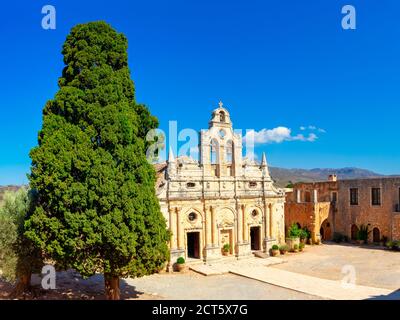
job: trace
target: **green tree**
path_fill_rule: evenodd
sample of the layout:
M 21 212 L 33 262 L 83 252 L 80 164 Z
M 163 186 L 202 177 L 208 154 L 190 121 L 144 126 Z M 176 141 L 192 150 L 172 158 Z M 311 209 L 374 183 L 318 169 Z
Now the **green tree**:
M 104 22 L 91 22 L 73 27 L 64 44 L 62 52 L 65 66 L 59 82 L 59 90 L 53 99 L 47 102 L 43 111 L 43 123 L 38 139 L 38 146 L 31 150 L 32 167 L 29 184 L 38 191 L 38 202 L 34 213 L 27 223 L 27 235 L 47 256 L 55 261 L 58 268 L 64 269 L 72 267 L 84 277 L 88 277 L 97 272 L 104 273 L 106 295 L 108 299 L 119 299 L 119 277 L 138 277 L 156 272 L 162 268 L 169 257 L 168 245 L 169 233 L 155 193 L 155 169 L 146 159 L 145 153 L 147 144 L 145 137 L 147 131 L 158 127 L 158 121 L 145 106 L 135 102 L 133 84 L 127 62 L 127 39 Z
M 13 295 L 18 296 L 24 292 L 29 290 L 31 277 L 32 273 L 38 271 L 43 264 L 40 250 L 35 247 L 31 241 L 24 236 L 25 228 L 24 226 L 25 220 L 30 214 L 34 205 L 34 193 L 25 188 L 22 188 L 15 192 L 8 191 L 4 194 L 4 198 L 0 210 L 0 262 L 1 276 L 8 281 L 12 282 L 16 282 L 16 286 Z

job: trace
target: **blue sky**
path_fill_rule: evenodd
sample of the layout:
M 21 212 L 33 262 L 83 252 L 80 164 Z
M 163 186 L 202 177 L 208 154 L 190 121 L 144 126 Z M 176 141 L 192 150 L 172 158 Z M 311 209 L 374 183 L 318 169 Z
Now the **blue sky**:
M 129 42 L 129 62 L 136 89 L 137 101 L 145 103 L 160 120 L 161 128 L 168 132 L 168 120 L 178 120 L 178 129 L 191 128 L 199 130 L 207 127 L 211 112 L 221 99 L 229 109 L 235 128 L 260 130 L 281 127 L 290 128 L 292 136 L 314 132 L 318 138 L 313 141 L 298 140 L 258 144 L 256 152 L 266 151 L 270 165 L 303 168 L 356 166 L 387 174 L 400 174 L 400 148 L 399 144 L 400 102 L 400 2 L 395 0 L 301 1 L 296 0 L 266 1 L 257 0 L 247 1 L 191 1 L 185 0 L 163 1 L 117 1 L 69 1 L 27 1 L 2 3 L 0 26 L 2 40 L 0 44 L 0 101 L 1 113 L 0 184 L 18 184 L 27 182 L 25 175 L 30 166 L 29 151 L 37 142 L 37 133 L 41 126 L 41 111 L 46 101 L 52 98 L 57 90 L 57 81 L 63 67 L 61 48 L 66 36 L 74 24 L 104 19 L 119 31 L 125 33 Z M 346 4 L 355 5 L 357 16 L 357 30 L 343 30 L 341 26 L 341 8 Z M 56 31 L 41 29 L 41 7 L 47 4 L 54 5 L 57 11 Z M 311 130 L 300 130 L 301 126 L 314 126 L 325 131 Z

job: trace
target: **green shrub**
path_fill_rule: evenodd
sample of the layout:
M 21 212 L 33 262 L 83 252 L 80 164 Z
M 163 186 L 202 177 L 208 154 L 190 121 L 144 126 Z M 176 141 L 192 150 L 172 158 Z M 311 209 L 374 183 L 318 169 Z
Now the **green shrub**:
M 177 260 L 177 264 L 184 264 L 185 263 L 185 259 L 183 257 L 179 257 Z
M 301 250 L 304 249 L 305 245 L 304 243 L 300 243 L 299 246 L 300 251 Z
M 307 227 L 302 228 L 304 229 L 300 229 L 299 234 L 299 238 L 302 240 L 306 240 L 311 238 L 311 233 L 308 229 Z
M 288 231 L 288 236 L 291 238 L 299 238 L 302 232 L 302 231 L 295 222 L 290 227 Z
M 333 241 L 337 243 L 341 243 L 341 242 L 345 241 L 345 236 L 342 234 L 338 232 L 334 232 L 333 237 Z
M 35 199 L 35 193 L 24 187 L 15 192 L 6 192 L 2 203 L 0 207 L 0 270 L 2 270 L 1 277 L 10 282 L 14 282 L 30 276 L 33 272 L 38 272 L 41 268 L 43 264 L 40 250 L 34 246 L 32 242 L 24 236 L 25 229 L 24 224 L 26 219 L 32 211 Z M 24 286 L 17 290 L 25 291 L 30 283 L 23 283 Z
M 281 252 L 282 253 L 287 252 L 289 250 L 289 246 L 285 244 L 283 246 L 282 244 L 279 248 L 279 249 Z
M 393 241 L 387 241 L 385 244 L 385 246 L 389 249 L 393 249 L 393 245 L 394 245 Z
M 367 243 L 369 235 L 372 232 L 369 229 L 368 225 L 360 225 L 359 229 L 356 236 L 356 240 L 360 240 L 365 242 L 363 243 Z
M 294 244 L 293 247 L 294 250 L 298 250 L 299 249 L 299 245 L 298 244 Z
M 273 245 L 272 248 L 272 250 L 279 250 L 279 246 L 277 245 Z
M 230 245 L 229 244 L 225 244 L 223 247 L 223 251 L 225 252 L 229 252 L 230 248 Z

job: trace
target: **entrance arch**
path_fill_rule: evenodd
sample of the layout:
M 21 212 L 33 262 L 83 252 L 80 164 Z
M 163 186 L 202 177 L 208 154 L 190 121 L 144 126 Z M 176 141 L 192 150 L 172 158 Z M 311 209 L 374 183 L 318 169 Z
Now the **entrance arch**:
M 332 234 L 331 225 L 330 223 L 326 218 L 321 225 L 320 231 L 321 239 L 321 240 L 325 240 L 325 241 L 333 239 L 332 238 Z
M 354 223 L 351 227 L 351 240 L 357 240 L 357 236 L 359 229 Z
M 376 243 L 380 242 L 381 238 L 380 234 L 380 230 L 376 227 L 374 228 L 373 229 L 373 242 Z

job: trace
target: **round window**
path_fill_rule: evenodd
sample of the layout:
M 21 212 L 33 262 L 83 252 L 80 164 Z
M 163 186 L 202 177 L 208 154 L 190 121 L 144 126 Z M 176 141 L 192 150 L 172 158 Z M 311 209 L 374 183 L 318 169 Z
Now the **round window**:
M 258 214 L 257 210 L 253 210 L 251 214 L 253 216 L 251 217 L 256 217 Z
M 196 213 L 192 212 L 188 215 L 189 222 L 190 221 L 195 221 L 197 217 Z
M 225 136 L 225 131 L 221 129 L 219 132 L 220 139 L 221 137 L 223 139 Z

